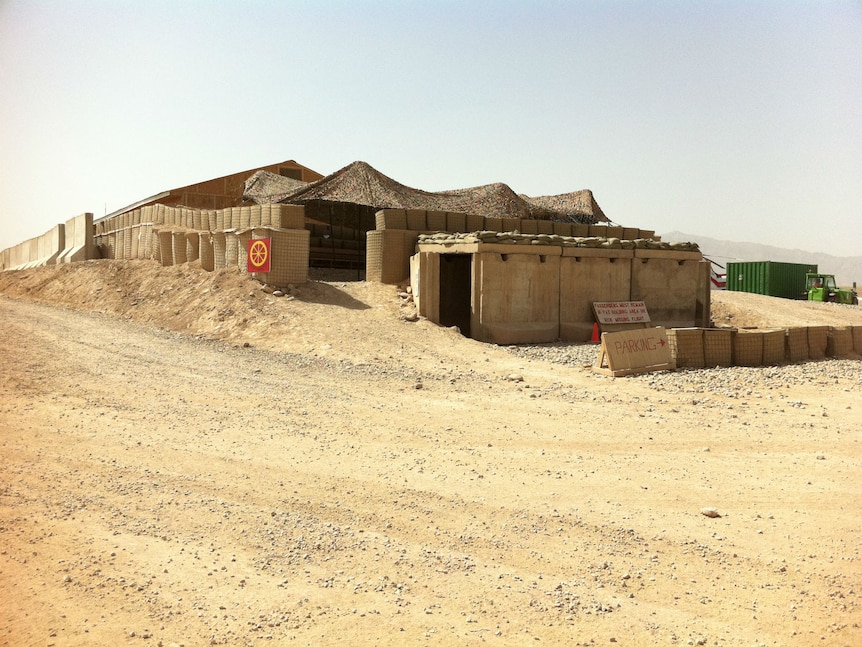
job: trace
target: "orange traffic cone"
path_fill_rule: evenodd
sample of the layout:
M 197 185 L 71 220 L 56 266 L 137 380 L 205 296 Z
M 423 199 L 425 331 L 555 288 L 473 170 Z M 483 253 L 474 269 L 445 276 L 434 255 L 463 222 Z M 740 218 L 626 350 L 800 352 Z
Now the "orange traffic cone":
M 597 343 L 601 340 L 600 339 L 598 323 L 594 323 L 592 337 L 590 342 Z

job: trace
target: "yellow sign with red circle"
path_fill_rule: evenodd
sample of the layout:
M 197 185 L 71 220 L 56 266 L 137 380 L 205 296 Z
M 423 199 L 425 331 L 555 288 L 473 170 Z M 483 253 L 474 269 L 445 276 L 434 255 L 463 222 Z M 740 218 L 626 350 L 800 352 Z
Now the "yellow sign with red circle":
M 250 273 L 265 273 L 270 272 L 271 266 L 271 238 L 262 238 L 260 239 L 252 239 L 248 241 L 247 270 Z

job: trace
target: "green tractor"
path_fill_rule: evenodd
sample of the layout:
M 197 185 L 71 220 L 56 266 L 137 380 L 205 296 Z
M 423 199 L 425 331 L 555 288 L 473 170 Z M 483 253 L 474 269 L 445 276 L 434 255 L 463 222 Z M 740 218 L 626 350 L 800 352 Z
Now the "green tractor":
M 856 291 L 854 282 L 854 289 L 842 289 L 837 287 L 834 276 L 830 274 L 814 273 L 806 273 L 806 281 L 807 297 L 809 301 L 828 302 L 833 302 L 845 304 L 858 305 L 858 297 Z

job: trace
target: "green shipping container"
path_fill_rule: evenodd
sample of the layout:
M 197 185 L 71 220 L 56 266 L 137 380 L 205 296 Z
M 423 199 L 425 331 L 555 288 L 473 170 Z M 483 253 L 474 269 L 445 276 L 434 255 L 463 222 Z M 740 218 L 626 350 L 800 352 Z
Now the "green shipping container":
M 817 264 L 804 264 L 763 261 L 759 262 L 733 262 L 727 263 L 726 272 L 726 290 L 739 291 L 792 299 L 806 299 L 807 295 L 805 290 L 806 280 L 806 273 L 814 273 L 818 271 Z

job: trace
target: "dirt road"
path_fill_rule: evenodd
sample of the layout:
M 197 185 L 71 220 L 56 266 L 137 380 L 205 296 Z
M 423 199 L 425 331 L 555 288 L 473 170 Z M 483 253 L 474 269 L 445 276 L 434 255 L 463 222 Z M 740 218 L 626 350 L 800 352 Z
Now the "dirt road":
M 2 372 L 0 381 L 0 645 L 114 645 L 403 644 L 862 645 L 862 563 L 860 557 L 862 370 L 859 360 L 829 361 L 796 366 L 609 379 L 579 367 L 531 361 L 426 324 L 399 321 L 397 299 L 381 303 L 376 287 L 311 286 L 294 301 L 257 306 L 280 336 L 270 338 L 249 322 L 241 331 L 251 342 L 214 340 L 202 320 L 180 333 L 160 327 L 168 319 L 123 318 L 0 296 Z M 249 286 L 241 283 L 219 303 L 238 317 Z M 162 307 L 165 318 L 179 316 L 173 305 L 143 303 L 128 308 Z

